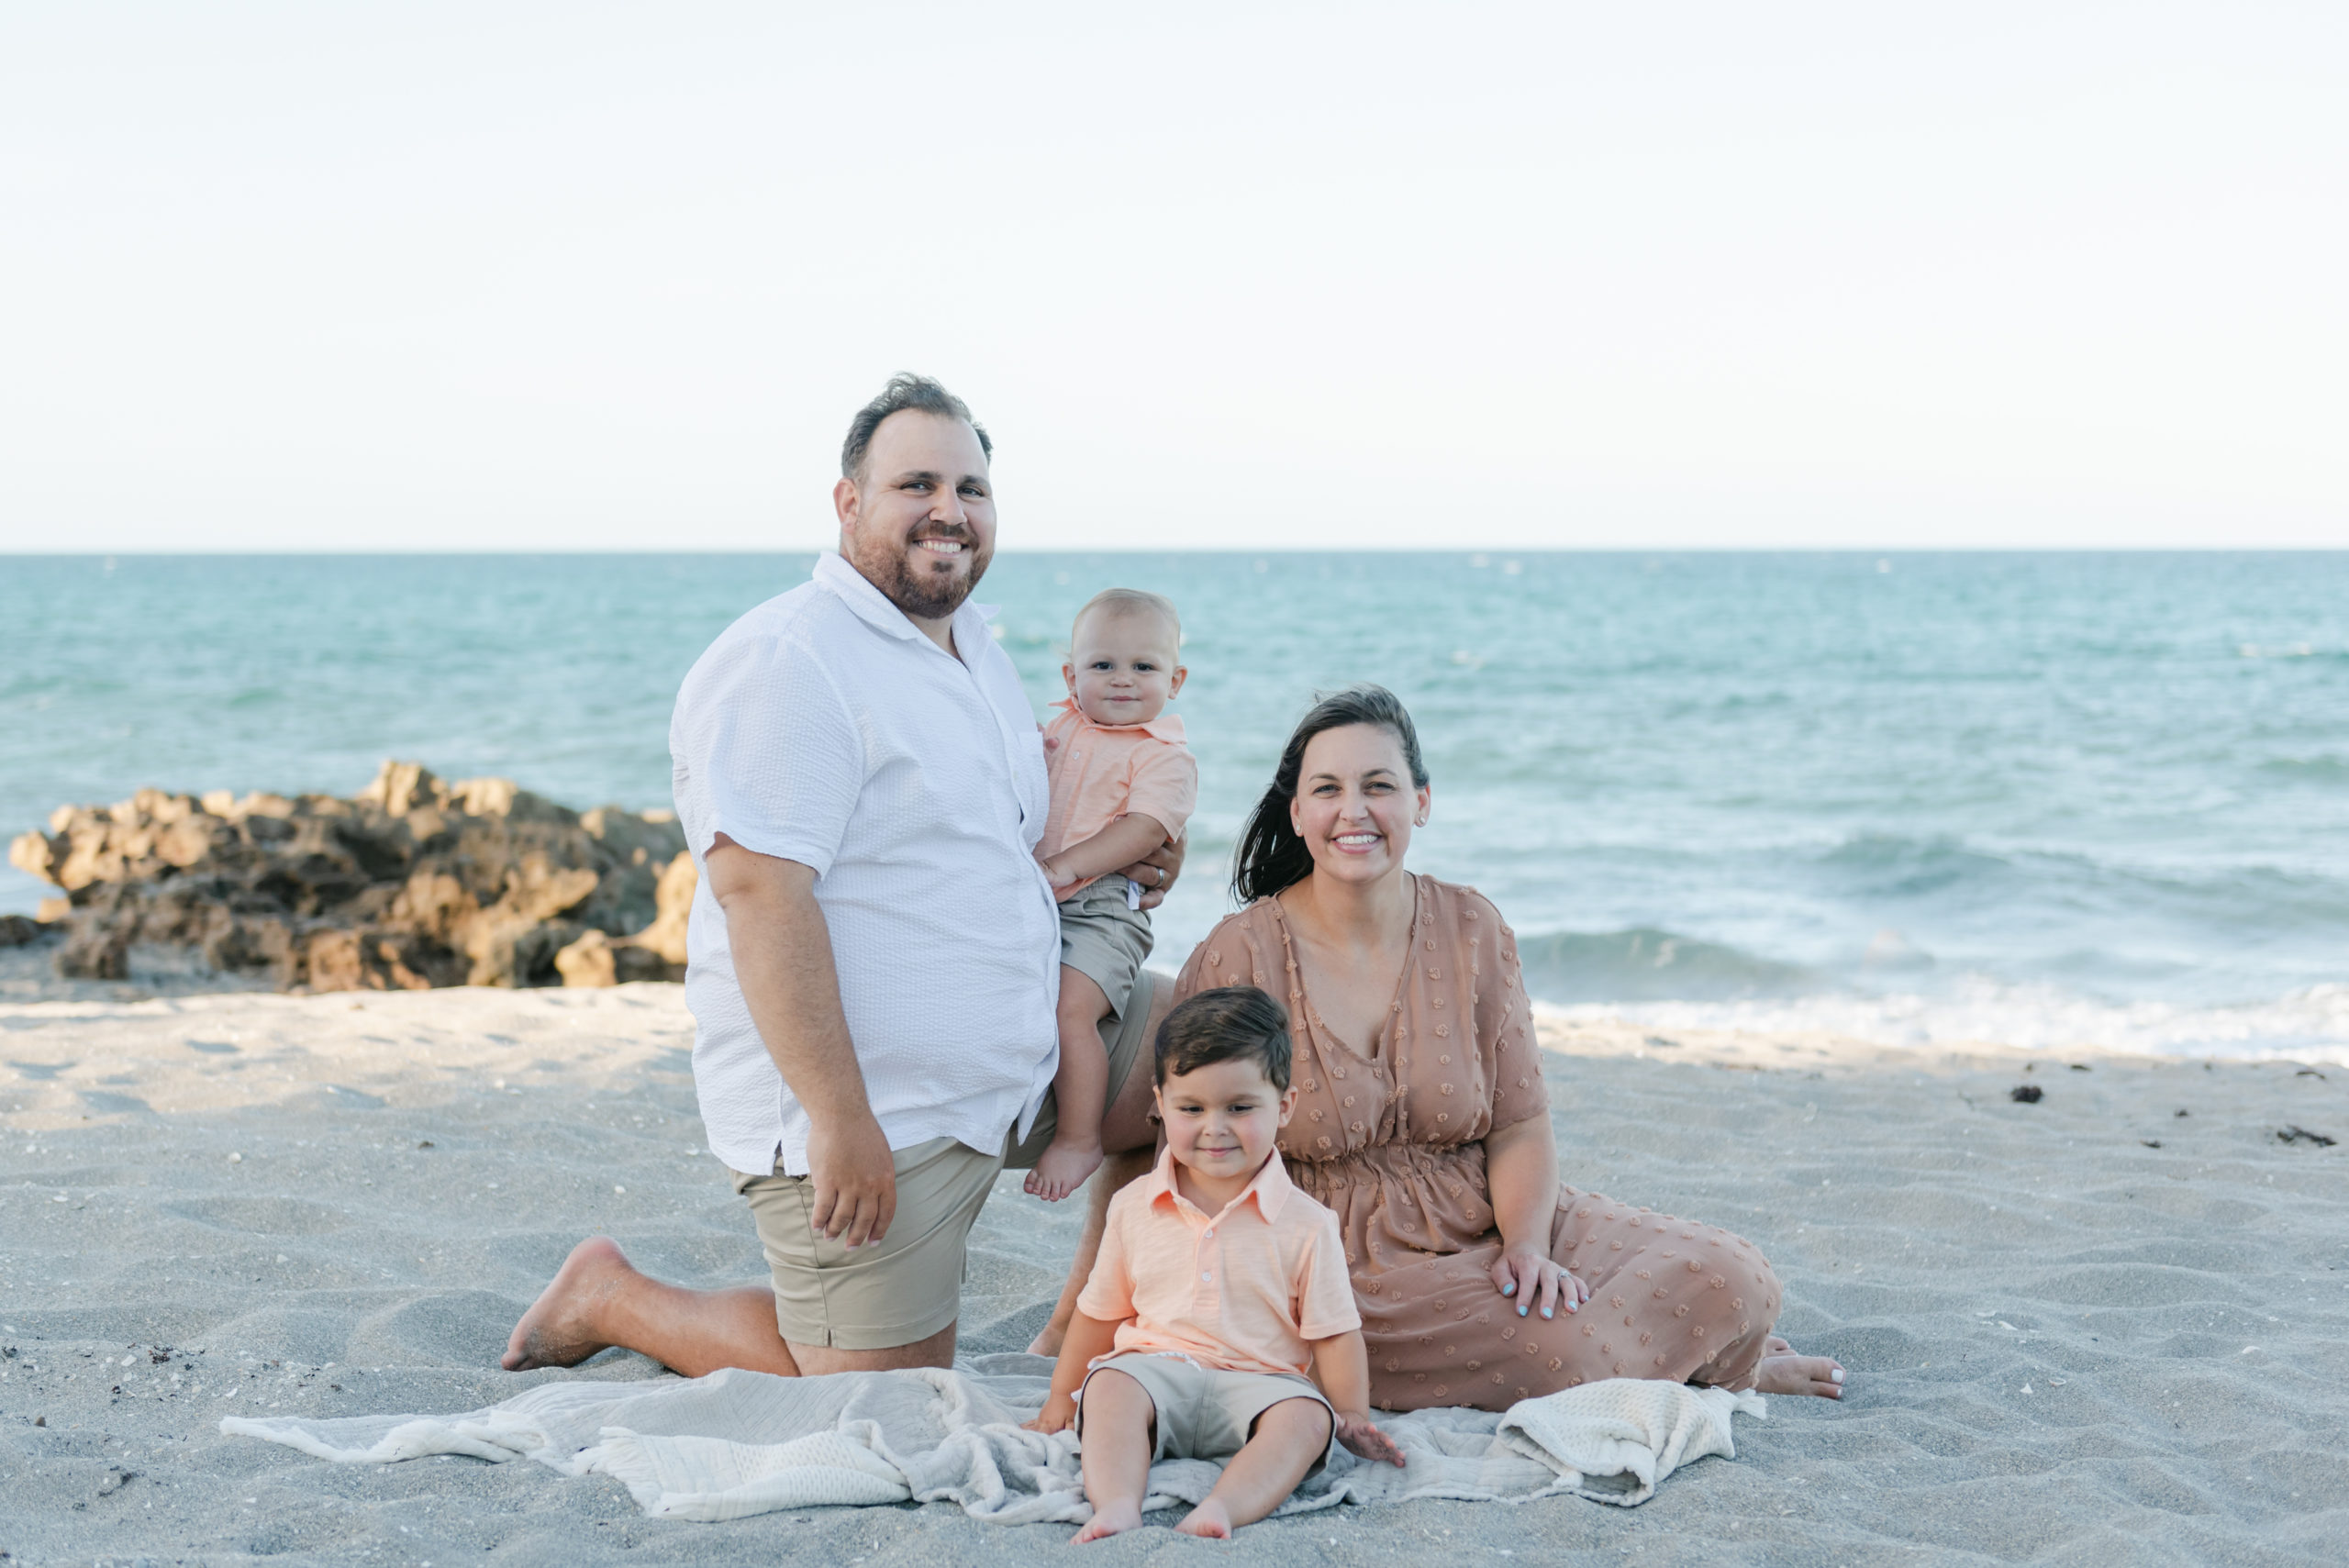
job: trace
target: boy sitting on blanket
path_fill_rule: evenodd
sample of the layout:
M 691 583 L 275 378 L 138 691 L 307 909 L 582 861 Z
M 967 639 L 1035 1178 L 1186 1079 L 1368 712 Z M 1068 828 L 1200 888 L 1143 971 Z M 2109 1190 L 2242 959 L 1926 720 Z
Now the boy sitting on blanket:
M 1362 1457 L 1404 1464 L 1400 1451 L 1368 1418 L 1366 1353 L 1335 1215 L 1290 1184 L 1274 1140 L 1295 1109 L 1287 1014 L 1269 995 L 1251 985 L 1207 990 L 1175 1007 L 1155 1039 L 1155 1095 L 1167 1145 L 1154 1170 L 1113 1197 L 1099 1253 L 1058 1359 L 1049 1400 L 1030 1429 L 1050 1433 L 1078 1423 L 1085 1494 L 1095 1511 L 1077 1543 L 1139 1528 L 1151 1462 L 1162 1456 L 1230 1460 L 1212 1492 L 1175 1527 L 1193 1536 L 1219 1538 L 1270 1513 L 1342 1442 Z

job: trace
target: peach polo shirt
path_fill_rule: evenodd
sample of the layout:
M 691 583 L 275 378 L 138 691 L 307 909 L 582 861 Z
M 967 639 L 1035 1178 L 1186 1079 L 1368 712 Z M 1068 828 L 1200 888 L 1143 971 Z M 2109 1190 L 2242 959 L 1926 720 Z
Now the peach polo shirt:
M 1173 1351 L 1215 1370 L 1310 1375 L 1312 1342 L 1361 1328 L 1336 1216 L 1293 1185 L 1276 1151 L 1241 1194 L 1211 1218 L 1181 1194 L 1174 1184 L 1173 1154 L 1166 1151 L 1152 1171 L 1113 1196 L 1097 1263 L 1077 1303 L 1078 1310 L 1097 1320 L 1118 1323 L 1112 1354 Z
M 1053 705 L 1062 711 L 1045 728 L 1050 793 L 1045 826 L 1035 853 L 1047 860 L 1070 845 L 1091 840 L 1124 814 L 1146 814 L 1163 824 L 1170 840 L 1178 839 L 1197 801 L 1197 762 L 1186 746 L 1183 719 L 1166 712 L 1141 725 L 1103 726 L 1085 716 L 1071 698 Z M 1054 899 L 1063 902 L 1098 878 L 1089 878 L 1052 888 Z

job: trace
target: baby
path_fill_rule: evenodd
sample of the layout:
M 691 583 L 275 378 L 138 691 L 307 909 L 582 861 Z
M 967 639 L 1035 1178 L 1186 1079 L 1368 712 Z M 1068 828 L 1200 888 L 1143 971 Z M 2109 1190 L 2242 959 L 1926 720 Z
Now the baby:
M 1341 1442 L 1362 1457 L 1404 1464 L 1399 1450 L 1369 1418 L 1367 1357 L 1336 1216 L 1290 1184 L 1274 1140 L 1295 1109 L 1287 1014 L 1269 995 L 1251 985 L 1208 990 L 1176 1006 L 1155 1041 L 1155 1092 L 1167 1145 L 1154 1170 L 1114 1195 L 1099 1253 L 1058 1359 L 1049 1400 L 1030 1429 L 1054 1432 L 1078 1421 L 1085 1489 L 1095 1517 L 1074 1539 L 1077 1543 L 1139 1528 L 1150 1466 L 1157 1457 L 1230 1458 L 1214 1488 L 1176 1527 L 1193 1536 L 1219 1538 L 1272 1512 Z
M 1179 717 L 1163 712 L 1188 674 L 1178 660 L 1180 625 L 1174 605 L 1161 595 L 1111 588 L 1090 599 L 1076 617 L 1063 675 L 1070 695 L 1047 728 L 1050 807 L 1036 852 L 1059 904 L 1062 940 L 1055 1134 L 1024 1183 L 1027 1193 L 1056 1202 L 1079 1187 L 1102 1162 L 1101 1123 L 1107 1098 L 1108 1054 L 1099 1026 L 1106 1018 L 1121 1018 L 1152 943 L 1151 923 L 1139 907 L 1140 889 L 1115 873 L 1179 837 L 1197 800 L 1197 772 Z

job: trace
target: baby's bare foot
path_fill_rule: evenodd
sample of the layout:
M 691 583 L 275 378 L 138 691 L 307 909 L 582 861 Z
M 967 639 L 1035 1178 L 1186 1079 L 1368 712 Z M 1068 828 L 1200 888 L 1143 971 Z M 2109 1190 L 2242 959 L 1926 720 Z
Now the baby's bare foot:
M 573 1249 L 554 1278 L 515 1327 L 500 1365 L 508 1371 L 572 1366 L 610 1347 L 595 1337 L 591 1326 L 596 1306 L 634 1272 L 618 1247 L 607 1237 L 591 1237 Z
M 1072 1540 L 1072 1545 L 1102 1539 L 1139 1528 L 1142 1522 L 1138 1504 L 1125 1502 L 1097 1508 L 1093 1518 Z
M 1082 1186 L 1103 1162 L 1103 1151 L 1097 1143 L 1086 1146 L 1055 1140 L 1044 1151 L 1022 1185 L 1027 1193 L 1047 1201 L 1059 1202 Z
M 1228 1512 L 1220 1501 L 1211 1496 L 1199 1504 L 1174 1527 L 1179 1532 L 1199 1538 L 1223 1540 L 1230 1539 L 1233 1529 Z
M 1840 1399 L 1843 1389 L 1844 1369 L 1831 1358 L 1802 1356 L 1792 1353 L 1768 1354 L 1757 1366 L 1753 1386 L 1756 1392 Z

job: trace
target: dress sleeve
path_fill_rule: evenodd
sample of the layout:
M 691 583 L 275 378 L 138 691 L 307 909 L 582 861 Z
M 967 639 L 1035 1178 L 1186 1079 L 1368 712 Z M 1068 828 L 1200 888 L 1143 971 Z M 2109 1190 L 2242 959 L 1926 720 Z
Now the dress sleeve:
M 1197 773 L 1196 760 L 1184 744 L 1161 740 L 1137 749 L 1128 789 L 1127 811 L 1148 815 L 1161 823 L 1171 839 L 1179 839 L 1197 805 Z
M 1463 917 L 1472 937 L 1480 937 L 1480 953 L 1475 1007 L 1478 1040 L 1484 1055 L 1490 1090 L 1488 1133 L 1547 1112 L 1549 1103 L 1530 1003 L 1524 988 L 1516 940 L 1494 906 L 1480 894 L 1464 890 Z
M 1250 984 L 1255 968 L 1246 922 L 1246 910 L 1221 920 L 1194 950 L 1178 975 L 1174 997 L 1177 1004 L 1201 992 L 1227 985 Z
M 1353 1291 L 1336 1215 L 1321 1210 L 1312 1243 L 1304 1252 L 1296 1284 L 1295 1297 L 1299 1336 L 1308 1340 L 1319 1340 L 1360 1329 L 1363 1325 Z

